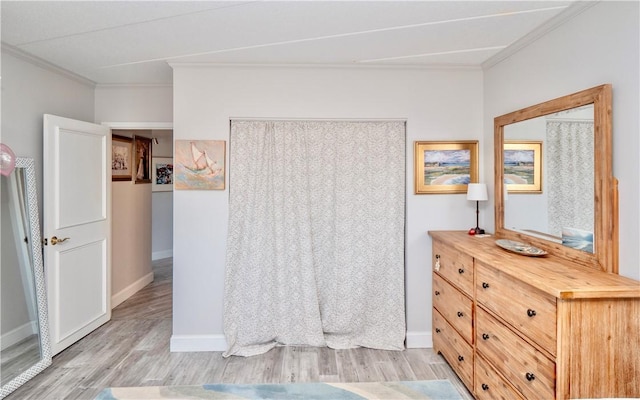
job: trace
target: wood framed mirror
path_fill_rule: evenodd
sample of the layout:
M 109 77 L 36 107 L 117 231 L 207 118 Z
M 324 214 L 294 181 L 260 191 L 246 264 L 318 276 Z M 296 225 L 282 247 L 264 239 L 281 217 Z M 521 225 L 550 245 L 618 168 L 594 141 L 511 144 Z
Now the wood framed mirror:
M 495 188 L 495 218 L 496 236 L 526 243 L 543 249 L 552 254 L 588 267 L 612 273 L 618 273 L 618 213 L 617 182 L 612 174 L 611 84 L 605 84 L 509 113 L 494 119 Z M 531 147 L 524 146 L 532 143 L 541 144 Z M 536 190 L 525 190 L 532 186 Z

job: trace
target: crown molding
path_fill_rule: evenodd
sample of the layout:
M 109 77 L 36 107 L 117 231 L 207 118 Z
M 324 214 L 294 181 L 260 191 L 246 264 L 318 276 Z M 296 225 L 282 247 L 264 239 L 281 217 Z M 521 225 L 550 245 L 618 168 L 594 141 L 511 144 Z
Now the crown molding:
M 134 130 L 173 130 L 173 122 L 122 122 L 114 121 L 116 122 L 107 121 L 105 122 L 101 122 L 100 124 L 107 127 L 111 129 Z
M 227 63 L 205 62 L 169 62 L 168 64 L 174 69 L 183 67 L 190 68 L 274 68 L 317 69 L 379 69 L 402 70 L 436 70 L 440 71 L 445 70 L 482 70 L 481 65 L 453 64 L 445 64 L 439 65 L 425 64 L 421 65 L 413 64 L 361 64 L 357 63 L 351 64 L 299 64 L 291 63 L 287 64 L 249 63 Z
M 97 83 L 95 88 L 155 88 L 172 88 L 174 84 L 170 83 Z
M 576 2 L 526 35 L 514 42 L 503 50 L 494 55 L 481 64 L 483 70 L 494 66 L 513 55 L 537 40 L 565 23 L 579 14 L 592 7 L 601 1 L 581 0 Z
M 12 46 L 4 42 L 1 42 L 1 49 L 3 53 L 6 53 L 43 69 L 60 75 L 85 85 L 95 88 L 96 82 L 63 68 L 58 66 L 38 57 L 28 53 L 14 46 Z

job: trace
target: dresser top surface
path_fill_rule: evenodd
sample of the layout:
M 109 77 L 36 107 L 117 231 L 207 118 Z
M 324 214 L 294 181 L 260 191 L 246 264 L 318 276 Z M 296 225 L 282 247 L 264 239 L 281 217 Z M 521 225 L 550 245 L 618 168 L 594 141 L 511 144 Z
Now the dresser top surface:
M 531 257 L 514 253 L 501 248 L 496 244 L 497 236 L 479 237 L 468 235 L 466 231 L 428 231 L 431 237 L 470 255 L 480 262 L 486 264 L 556 297 L 562 299 L 628 297 L 640 297 L 640 282 L 632 279 L 615 274 L 611 274 L 572 264 L 568 261 L 552 255 L 540 257 Z

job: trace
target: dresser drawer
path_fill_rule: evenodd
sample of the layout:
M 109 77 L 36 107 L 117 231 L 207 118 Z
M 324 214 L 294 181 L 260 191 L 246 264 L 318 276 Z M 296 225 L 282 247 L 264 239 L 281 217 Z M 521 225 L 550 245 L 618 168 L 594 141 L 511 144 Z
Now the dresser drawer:
M 539 351 L 481 308 L 477 308 L 476 313 L 476 350 L 501 372 L 513 386 L 517 388 L 527 399 L 555 399 L 555 363 L 546 357 Z
M 475 388 L 474 393 L 476 400 L 518 400 L 523 399 L 522 396 L 507 383 L 503 379 L 482 357 L 476 354 L 474 371 L 475 377 Z
M 442 278 L 434 273 L 433 284 L 433 305 L 447 320 L 470 345 L 473 340 L 472 305 L 472 300 L 468 298 L 453 286 L 448 283 Z
M 478 303 L 483 305 L 488 309 L 499 315 L 519 331 L 531 338 L 550 353 L 556 356 L 556 298 L 540 291 L 525 283 L 506 275 L 484 263 L 476 262 L 476 299 Z
M 433 345 L 434 351 L 441 353 L 448 362 L 454 371 L 461 379 L 467 388 L 473 392 L 473 347 L 465 341 L 437 310 L 433 309 Z
M 437 267 L 437 272 L 463 291 L 469 296 L 473 296 L 473 271 L 474 261 L 472 257 L 438 241 L 434 241 L 433 246 L 433 261 L 434 271 Z M 439 269 L 437 266 L 439 263 Z

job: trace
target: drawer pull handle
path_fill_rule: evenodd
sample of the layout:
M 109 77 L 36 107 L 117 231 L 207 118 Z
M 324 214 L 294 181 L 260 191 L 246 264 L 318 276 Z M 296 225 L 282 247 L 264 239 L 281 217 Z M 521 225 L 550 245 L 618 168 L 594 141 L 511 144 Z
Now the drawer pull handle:
M 440 295 L 440 292 L 439 291 L 435 291 L 435 295 L 438 296 Z
M 485 333 L 482 334 L 482 339 L 484 340 L 488 340 L 490 338 L 489 334 Z
M 527 315 L 530 317 L 534 317 L 536 315 L 536 311 L 532 309 L 528 309 L 527 311 Z
M 489 388 L 490 387 L 486 384 L 484 382 L 481 386 L 483 391 L 487 391 Z
M 457 316 L 461 318 L 462 317 L 465 315 L 460 311 L 458 311 L 457 314 Z
M 464 273 L 464 269 L 460 268 L 458 270 L 459 274 L 463 274 Z
M 482 288 L 486 289 L 489 288 L 489 284 L 485 282 L 482 282 Z
M 436 328 L 435 331 L 436 333 L 440 333 L 442 331 L 438 328 Z
M 464 357 L 460 355 L 458 357 L 458 361 L 462 362 L 463 360 L 464 362 Z
M 534 374 L 532 373 L 527 372 L 525 375 L 525 376 L 528 381 L 532 381 L 536 378 Z
M 436 260 L 438 260 L 442 257 L 438 254 L 435 255 Z

